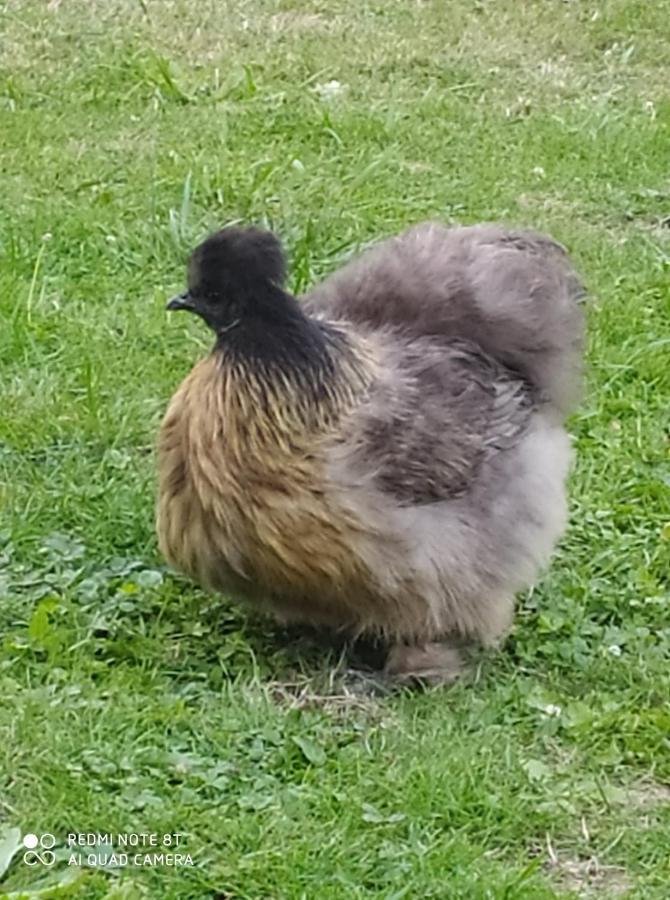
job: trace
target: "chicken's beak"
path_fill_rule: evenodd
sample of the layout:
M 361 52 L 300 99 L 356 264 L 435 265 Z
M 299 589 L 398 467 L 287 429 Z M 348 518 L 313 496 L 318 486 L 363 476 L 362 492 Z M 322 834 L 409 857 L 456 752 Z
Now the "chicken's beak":
M 193 310 L 194 307 L 192 299 L 188 291 L 176 296 L 169 301 L 166 306 L 166 310 L 170 311 L 181 310 Z

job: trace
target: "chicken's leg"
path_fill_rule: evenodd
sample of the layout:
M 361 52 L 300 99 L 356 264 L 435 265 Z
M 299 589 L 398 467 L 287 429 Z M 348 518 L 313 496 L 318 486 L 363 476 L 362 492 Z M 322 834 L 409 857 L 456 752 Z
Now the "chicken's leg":
M 398 683 L 408 684 L 418 682 L 431 685 L 450 684 L 462 674 L 464 667 L 464 661 L 455 641 L 446 640 L 442 642 L 431 642 L 420 644 L 395 644 L 390 648 L 384 669 L 384 673 Z

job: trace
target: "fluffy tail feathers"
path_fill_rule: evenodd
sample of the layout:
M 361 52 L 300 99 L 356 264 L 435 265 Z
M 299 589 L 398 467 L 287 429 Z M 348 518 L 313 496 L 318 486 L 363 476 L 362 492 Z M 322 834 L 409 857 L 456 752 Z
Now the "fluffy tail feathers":
M 383 242 L 332 275 L 306 297 L 308 309 L 373 327 L 396 326 L 418 333 L 470 339 L 508 367 L 520 373 L 561 416 L 568 414 L 579 397 L 582 377 L 583 332 L 583 287 L 564 249 L 549 237 L 535 232 L 510 230 L 494 225 L 449 228 L 439 223 L 423 223 L 395 238 Z

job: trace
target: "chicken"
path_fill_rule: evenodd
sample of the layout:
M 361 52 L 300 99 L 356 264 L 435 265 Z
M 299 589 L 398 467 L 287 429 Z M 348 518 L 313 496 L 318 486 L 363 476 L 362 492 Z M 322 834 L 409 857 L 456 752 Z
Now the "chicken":
M 210 590 L 233 594 L 284 621 L 322 625 L 353 636 L 380 636 L 389 646 L 385 672 L 400 680 L 450 681 L 461 671 L 463 645 L 497 645 L 511 626 L 515 593 L 530 586 L 548 559 L 566 524 L 566 480 L 573 452 L 563 423 L 579 396 L 583 337 L 582 288 L 563 248 L 546 236 L 489 225 L 453 228 L 426 222 L 361 254 L 298 301 L 285 290 L 285 258 L 279 241 L 268 231 L 230 227 L 213 234 L 191 254 L 187 291 L 167 305 L 197 313 L 216 334 L 212 353 L 197 363 L 171 400 L 160 431 L 157 528 L 161 550 L 170 564 Z

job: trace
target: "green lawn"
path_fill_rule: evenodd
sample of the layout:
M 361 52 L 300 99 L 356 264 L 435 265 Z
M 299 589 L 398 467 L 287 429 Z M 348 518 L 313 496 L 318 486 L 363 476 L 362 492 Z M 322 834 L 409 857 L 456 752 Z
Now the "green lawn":
M 121 0 L 3 0 L 0 4 L 0 384 L 0 833 L 0 869 L 25 831 L 57 835 L 57 865 L 28 867 L 19 849 L 0 884 L 0 897 L 151 898 L 418 898 L 634 897 L 667 900 L 670 889 L 670 131 L 669 0 L 402 2 L 398 0 Z M 164 314 L 165 299 L 182 286 L 184 254 L 209 229 L 233 220 L 271 225 L 285 239 L 298 292 L 369 241 L 433 216 L 464 223 L 495 219 L 546 229 L 569 247 L 590 289 L 588 391 L 572 427 L 579 459 L 572 483 L 571 526 L 547 577 L 519 603 L 515 629 L 503 652 L 483 658 L 472 678 L 452 689 L 365 699 L 345 695 L 333 655 L 283 634 L 166 571 L 158 554 L 153 528 L 155 434 L 168 398 L 210 340 L 200 323 Z M 193 867 L 68 867 L 67 832 L 180 832 Z

